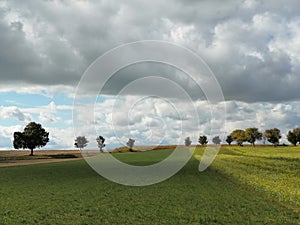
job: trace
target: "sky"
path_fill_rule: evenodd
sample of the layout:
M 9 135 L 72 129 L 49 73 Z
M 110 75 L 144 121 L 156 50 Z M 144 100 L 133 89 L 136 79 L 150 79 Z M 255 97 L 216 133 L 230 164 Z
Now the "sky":
M 195 144 L 200 134 L 205 134 L 211 139 L 214 135 L 228 134 L 235 129 L 244 129 L 248 127 L 258 127 L 261 131 L 276 127 L 280 129 L 283 137 L 281 142 L 286 142 L 286 134 L 289 130 L 300 126 L 300 4 L 298 0 L 229 0 L 225 1 L 209 0 L 187 0 L 119 1 L 115 0 L 89 1 L 82 0 L 72 1 L 55 0 L 33 1 L 1 0 L 0 5 L 0 149 L 12 149 L 13 132 L 20 131 L 31 121 L 39 122 L 50 134 L 50 141 L 44 149 L 74 149 L 74 134 L 85 135 L 89 141 L 89 148 L 96 148 L 96 135 L 105 136 L 108 149 L 124 145 L 129 138 L 136 138 L 136 145 L 175 144 L 182 142 L 182 138 L 189 136 Z M 224 101 L 215 102 L 213 106 L 217 118 L 212 118 L 211 107 L 204 94 L 193 82 L 187 74 L 169 65 L 151 62 L 130 65 L 113 74 L 95 101 L 91 92 L 93 80 L 77 94 L 77 88 L 84 73 L 93 62 L 108 51 L 124 44 L 144 40 L 152 40 L 163 41 L 181 46 L 190 50 L 201 58 L 211 70 L 223 91 Z M 83 105 L 74 110 L 74 99 L 79 99 L 93 105 L 94 121 L 88 121 L 87 117 L 89 108 Z M 223 124 L 220 118 L 224 115 L 223 106 L 226 107 L 226 124 L 218 130 L 212 128 Z M 187 101 L 179 96 L 186 89 L 191 101 Z M 73 119 L 80 122 L 80 129 L 74 133 Z M 140 83 L 142 77 L 150 76 Z M 102 75 L 99 70 L 99 81 Z M 193 116 L 195 111 L 198 117 Z

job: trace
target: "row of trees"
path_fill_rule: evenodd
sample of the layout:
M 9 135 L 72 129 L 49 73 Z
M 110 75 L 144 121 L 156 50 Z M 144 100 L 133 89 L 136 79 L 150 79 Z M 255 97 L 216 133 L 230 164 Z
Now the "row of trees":
M 30 155 L 33 155 L 33 149 L 45 146 L 49 141 L 49 133 L 39 123 L 31 122 L 24 128 L 23 132 L 14 132 L 13 137 L 14 137 L 13 144 L 15 149 L 30 149 L 31 151 Z M 275 146 L 277 146 L 281 137 L 282 137 L 279 129 L 275 128 L 265 130 L 264 132 L 260 132 L 257 128 L 248 128 L 244 130 L 238 129 L 231 132 L 231 134 L 227 136 L 226 141 L 229 145 L 234 141 L 240 146 L 242 146 L 244 142 L 250 142 L 254 147 L 257 140 L 266 140 L 271 143 Z M 296 146 L 300 141 L 300 128 L 296 128 L 287 132 L 287 140 L 292 144 Z M 88 139 L 84 136 L 78 136 L 75 140 L 75 147 L 81 149 L 85 148 L 88 144 Z M 98 136 L 96 139 L 99 150 L 102 152 L 105 145 L 105 140 L 102 136 Z M 202 145 L 206 145 L 208 141 L 207 137 L 204 135 L 199 137 L 198 142 Z M 135 142 L 135 139 L 129 139 L 126 144 L 131 152 Z M 220 144 L 221 140 L 219 136 L 212 137 L 212 142 L 215 144 Z M 190 146 L 192 142 L 188 136 L 185 140 L 185 145 Z
M 81 150 L 85 148 L 88 144 L 88 142 L 89 142 L 85 136 L 79 136 L 77 137 L 76 137 L 74 145 L 75 147 L 80 149 Z M 104 144 L 105 140 L 106 139 L 102 136 L 98 136 L 96 139 L 97 143 L 97 145 L 100 151 L 103 152 L 103 148 L 107 145 Z
M 74 145 L 75 147 L 80 149 L 81 150 L 85 148 L 88 144 L 88 142 L 89 142 L 85 136 L 79 136 L 77 137 L 76 137 Z M 105 147 L 104 141 L 105 143 L 105 138 L 101 136 L 96 137 L 97 145 L 100 151 L 103 152 L 103 148 Z M 135 140 L 130 138 L 126 144 L 128 147 L 131 152 L 134 145 L 135 141 Z
M 33 156 L 33 150 L 37 148 L 44 147 L 49 141 L 49 132 L 46 131 L 42 126 L 42 125 L 34 122 L 31 122 L 24 128 L 23 132 L 14 132 L 13 137 L 13 145 L 15 149 L 30 149 L 30 156 Z M 84 148 L 88 145 L 88 141 L 89 142 L 85 136 L 78 136 L 75 140 L 74 146 L 80 149 L 80 150 Z M 102 136 L 98 136 L 96 139 L 98 148 L 99 148 L 102 153 L 105 146 L 105 138 Z M 129 148 L 131 152 L 134 145 L 135 141 L 135 140 L 130 138 L 127 143 L 126 143 Z
M 198 141 L 201 145 L 205 145 L 208 144 L 208 140 L 207 136 L 203 135 L 204 136 L 200 136 L 198 140 Z M 219 136 L 216 136 L 212 138 L 212 142 L 217 145 L 220 144 L 221 144 L 221 140 Z
M 278 128 L 268 129 L 263 132 L 261 132 L 256 128 L 248 128 L 244 130 L 238 129 L 237 129 L 231 132 L 231 134 L 227 136 L 226 141 L 230 146 L 233 141 L 235 141 L 239 146 L 243 146 L 244 141 L 245 142 L 249 142 L 251 145 L 255 146 L 255 142 L 258 140 L 263 140 L 265 144 L 266 140 L 276 146 L 279 144 L 279 140 L 282 138 L 281 133 L 279 129 Z M 294 129 L 289 131 L 287 135 L 287 140 L 292 144 L 295 146 L 299 143 L 300 143 L 300 128 L 296 128 Z M 206 145 L 208 142 L 207 137 L 204 135 L 199 137 L 198 142 L 202 145 Z M 212 142 L 215 144 L 220 144 L 221 140 L 218 135 L 212 138 Z

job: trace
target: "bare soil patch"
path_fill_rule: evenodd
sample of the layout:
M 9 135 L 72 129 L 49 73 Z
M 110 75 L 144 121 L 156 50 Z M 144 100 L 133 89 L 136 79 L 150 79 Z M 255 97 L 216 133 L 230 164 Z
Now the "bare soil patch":
M 34 155 L 35 156 L 31 157 L 28 156 L 30 152 L 25 150 L 21 151 L 17 150 L 12 150 L 8 151 L 0 151 L 0 167 L 20 166 L 21 165 L 39 164 L 44 163 L 60 162 L 78 160 L 83 159 L 79 150 L 38 150 L 34 151 Z
M 34 155 L 51 155 L 68 154 L 73 154 L 75 155 L 80 154 L 82 153 L 78 150 L 35 150 L 34 153 Z M 29 155 L 30 153 L 30 151 L 24 150 L 10 150 L 8 151 L 0 151 L 0 156 L 7 156 L 5 157 L 12 156 L 22 156 Z

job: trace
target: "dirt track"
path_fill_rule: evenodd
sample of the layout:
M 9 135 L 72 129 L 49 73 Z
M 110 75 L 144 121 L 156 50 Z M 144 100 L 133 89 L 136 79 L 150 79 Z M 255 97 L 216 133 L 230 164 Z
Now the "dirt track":
M 69 154 L 73 154 L 78 156 L 78 158 L 69 158 L 57 159 L 53 158 L 53 159 L 49 158 L 43 159 L 31 159 L 13 160 L 15 159 L 10 160 L 0 161 L 0 167 L 5 167 L 18 166 L 36 164 L 48 163 L 61 162 L 78 160 L 82 159 L 81 154 L 80 156 L 80 151 L 76 150 L 38 150 L 34 151 L 34 156 L 50 155 Z M 20 151 L 13 150 L 9 151 L 0 151 L 0 156 L 5 157 L 24 156 L 29 155 L 29 151 Z
M 36 164 L 51 163 L 60 162 L 71 161 L 80 160 L 83 158 L 70 158 L 68 159 L 42 159 L 24 160 L 10 160 L 6 162 L 1 162 L 0 164 L 0 168 L 3 167 L 21 166 L 26 165 Z
M 82 153 L 78 150 L 35 150 L 34 153 L 34 155 L 48 155 L 65 154 L 80 154 Z M 30 151 L 24 150 L 10 150 L 8 151 L 0 151 L 0 156 L 22 156 L 29 155 Z

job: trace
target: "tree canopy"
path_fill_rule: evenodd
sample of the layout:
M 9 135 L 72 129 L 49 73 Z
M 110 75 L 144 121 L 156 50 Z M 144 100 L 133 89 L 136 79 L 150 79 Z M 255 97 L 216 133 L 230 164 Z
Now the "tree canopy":
M 31 150 L 30 154 L 31 156 L 33 155 L 33 151 L 35 148 L 39 148 L 45 146 L 49 141 L 49 133 L 45 131 L 45 130 L 40 124 L 33 122 L 31 122 L 25 127 L 23 132 L 14 132 L 14 138 L 13 145 L 15 149 L 29 149 Z
M 88 141 L 86 137 L 84 136 L 80 136 L 76 137 L 74 145 L 75 145 L 75 147 L 80 149 L 81 150 L 87 146 L 88 145 Z
M 186 137 L 185 140 L 185 146 L 187 146 L 187 147 L 191 145 L 192 141 L 191 142 L 190 137 Z
M 236 141 L 239 146 L 242 146 L 244 141 L 246 141 L 245 131 L 240 129 L 235 129 L 237 130 L 232 131 L 231 135 L 230 135 L 234 141 Z
M 221 140 L 219 136 L 215 136 L 214 138 L 213 136 L 212 142 L 217 145 L 219 145 L 221 142 Z
M 300 128 L 297 128 L 293 129 L 294 130 L 288 132 L 287 137 L 288 141 L 295 146 L 296 146 L 299 141 L 300 143 Z
M 263 135 L 261 134 L 263 133 L 259 132 L 258 128 L 247 128 L 245 131 L 245 140 L 250 143 L 254 146 L 255 146 L 255 141 L 257 140 L 261 140 Z
M 264 132 L 264 136 L 266 137 L 267 141 L 271 143 L 275 146 L 277 146 L 279 144 L 279 140 L 281 137 L 280 130 L 276 128 L 272 128 L 274 129 L 269 129 Z
M 206 145 L 208 143 L 207 138 L 204 134 L 203 136 L 200 136 L 198 140 L 198 142 L 202 145 Z
M 230 136 L 232 135 L 228 135 L 226 139 L 226 141 L 230 146 L 233 141 L 234 141 L 232 137 Z

